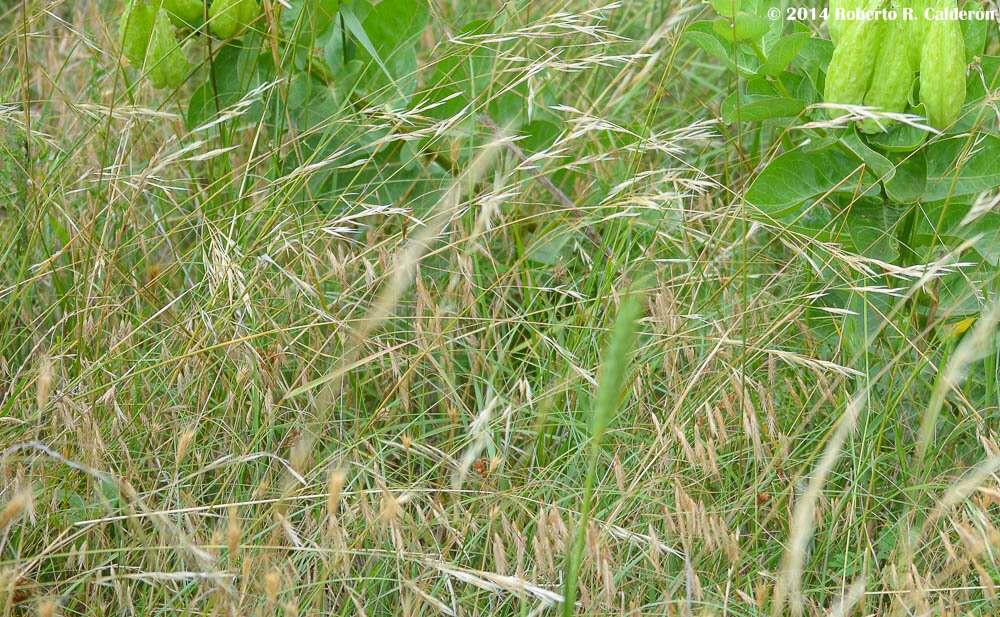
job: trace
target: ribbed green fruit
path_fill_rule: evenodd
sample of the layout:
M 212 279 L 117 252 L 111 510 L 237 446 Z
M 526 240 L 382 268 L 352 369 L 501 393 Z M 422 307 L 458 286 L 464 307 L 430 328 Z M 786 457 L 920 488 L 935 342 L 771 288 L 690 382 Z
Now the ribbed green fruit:
M 157 13 L 151 35 L 147 52 L 146 65 L 151 83 L 157 88 L 176 88 L 184 82 L 189 70 L 189 64 L 178 41 L 167 11 L 161 7 Z
M 920 100 L 924 104 L 928 120 L 933 128 L 942 129 L 953 123 L 960 113 L 966 94 L 966 69 L 965 46 L 959 21 L 942 19 L 931 21 L 923 45 L 920 64 Z M 957 8 L 955 0 L 940 0 L 935 7 L 942 10 Z
M 163 0 L 163 6 L 167 11 L 172 21 L 179 26 L 184 25 L 190 26 L 200 23 L 204 16 L 204 4 L 202 0 Z
M 898 113 L 905 109 L 915 72 L 906 53 L 900 53 L 906 48 L 907 30 L 904 22 L 901 18 L 886 23 L 884 30 L 885 36 L 880 48 L 869 89 L 864 98 L 864 104 L 883 112 Z M 880 130 L 879 123 L 867 118 L 860 127 L 863 132 L 876 132 Z M 888 127 L 891 121 L 881 120 L 882 128 Z
M 231 38 L 260 15 L 260 7 L 255 0 L 212 0 L 209 9 L 209 25 L 212 33 L 216 36 L 223 39 Z
M 906 22 L 907 37 L 906 44 L 906 50 L 912 66 L 915 71 L 919 69 L 923 45 L 930 23 L 924 16 L 925 9 L 934 5 L 934 0 L 909 0 L 903 5 L 912 9 L 913 19 Z
M 127 7 L 122 17 L 119 35 L 123 54 L 134 67 L 141 68 L 144 62 L 156 16 L 156 10 L 145 0 L 133 0 Z
M 846 24 L 840 41 L 834 51 L 827 70 L 824 93 L 825 102 L 852 105 L 862 105 L 866 94 L 870 86 L 886 24 L 885 20 L 874 19 L 852 21 Z M 864 9 L 873 11 L 880 8 L 887 0 L 869 0 Z M 830 116 L 835 118 L 844 114 L 838 110 L 830 110 Z
M 864 0 L 830 0 L 829 5 L 829 11 L 827 25 L 831 41 L 836 45 L 838 44 L 845 28 L 850 22 L 843 20 L 837 18 L 837 10 L 850 11 L 862 8 L 864 4 Z

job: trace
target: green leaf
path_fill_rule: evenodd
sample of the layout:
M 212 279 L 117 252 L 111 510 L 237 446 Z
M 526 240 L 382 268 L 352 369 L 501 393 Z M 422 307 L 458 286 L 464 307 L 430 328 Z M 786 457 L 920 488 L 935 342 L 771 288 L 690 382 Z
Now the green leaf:
M 565 263 L 573 257 L 568 248 L 568 243 L 572 234 L 557 231 L 545 230 L 538 233 L 525 252 L 529 260 L 542 265 L 554 267 Z
M 742 42 L 761 39 L 761 37 L 769 31 L 769 21 L 752 13 L 740 12 L 731 20 L 721 17 L 716 19 L 712 24 L 713 32 L 721 39 L 730 43 L 735 42 Z
M 287 110 L 292 113 L 297 125 L 301 129 L 309 129 L 329 123 L 339 112 L 340 108 L 335 99 L 332 89 L 323 81 L 311 73 L 296 73 L 290 81 L 287 100 Z
M 295 55 L 308 57 L 312 50 L 323 37 L 325 32 L 329 29 L 339 9 L 340 2 L 336 0 L 290 0 L 288 6 L 281 11 L 280 21 L 282 32 L 288 35 L 294 45 Z
M 895 174 L 895 169 L 891 161 L 867 146 L 854 129 L 845 133 L 841 138 L 841 143 L 866 164 L 876 175 L 880 181 L 884 182 L 892 179 Z
M 946 239 L 961 239 L 967 235 L 960 230 L 960 224 L 967 214 L 971 206 L 967 203 L 961 203 L 957 201 L 946 203 L 942 201 L 922 202 L 913 207 L 917 208 L 913 236 L 913 245 L 916 249 L 941 246 Z
M 962 19 L 960 22 L 962 33 L 966 49 L 966 56 L 967 62 L 971 62 L 973 57 L 982 55 L 986 45 L 988 21 L 984 19 Z M 982 9 L 981 3 L 975 0 L 969 0 L 962 8 L 966 11 L 977 11 Z
M 848 156 L 842 147 L 832 144 L 816 150 L 796 150 L 779 156 L 760 172 L 746 193 L 746 201 L 771 218 L 778 218 L 795 211 L 808 200 L 833 192 L 848 196 L 870 194 L 877 183 L 877 179 L 862 161 Z
M 764 17 L 748 12 L 739 12 L 734 19 L 734 33 L 736 41 L 742 41 L 757 40 L 764 36 L 768 31 L 771 23 Z
M 346 39 L 346 33 L 340 28 L 335 28 L 326 33 L 322 47 L 324 60 L 329 68 L 334 71 L 348 62 Z
M 351 7 L 345 5 L 341 10 L 344 20 L 344 25 L 367 53 L 372 60 L 374 60 L 391 83 L 395 84 L 392 73 L 386 65 L 366 32 L 364 27 L 356 15 Z
M 716 36 L 721 40 L 731 44 L 736 40 L 733 30 L 733 25 L 731 21 L 721 17 L 716 19 L 712 23 L 712 29 Z
M 889 131 L 876 133 L 867 136 L 868 144 L 887 152 L 909 152 L 918 148 L 925 140 L 928 133 L 925 130 L 897 122 Z
M 364 63 L 357 59 L 352 59 L 335 72 L 332 81 L 329 85 L 336 100 L 342 105 L 348 100 L 352 93 L 356 90 L 360 83 L 360 79 L 364 71 Z
M 746 84 L 746 95 L 780 96 L 780 93 L 775 86 L 773 81 L 761 76 L 755 76 L 747 79 Z
M 884 188 L 888 197 L 894 202 L 902 204 L 909 204 L 917 202 L 924 194 L 926 190 L 927 176 L 925 153 L 921 150 L 908 155 L 889 155 L 895 161 L 896 169 L 895 175 L 888 181 L 884 183 Z
M 972 70 L 967 81 L 967 100 L 972 101 L 982 98 L 986 95 L 987 89 L 991 91 L 1000 86 L 1000 57 L 994 56 L 983 56 L 980 60 L 980 65 L 981 75 L 979 70 Z
M 224 109 L 236 103 L 250 90 L 252 67 L 240 60 L 245 50 L 238 39 L 222 47 L 212 60 L 211 67 L 211 75 L 193 94 L 189 101 L 186 120 L 187 128 L 191 130 L 208 122 L 215 117 L 217 111 Z
M 984 214 L 976 220 L 963 228 L 965 237 L 979 236 L 974 245 L 977 252 L 994 267 L 1000 264 L 1000 214 L 993 212 L 989 212 Z
M 746 81 L 746 95 L 761 95 L 789 99 L 777 86 L 779 84 L 784 87 L 784 92 L 793 93 L 791 98 L 805 100 L 815 95 L 807 78 L 800 73 L 784 72 L 773 78 L 769 78 L 759 75 L 748 77 Z
M 536 153 L 547 148 L 552 145 L 561 133 L 559 126 L 551 122 L 543 120 L 534 120 L 521 127 L 519 133 L 525 136 L 525 139 L 518 142 L 523 150 L 530 154 Z
M 755 95 L 741 95 L 734 93 L 725 99 L 722 105 L 722 113 L 723 121 L 727 123 L 737 122 L 737 118 L 744 122 L 755 122 L 771 118 L 796 116 L 805 108 L 806 104 L 803 100 L 777 96 Z
M 991 268 L 985 268 L 987 272 L 978 271 L 973 273 L 966 269 L 961 273 L 952 274 L 943 277 L 942 282 L 937 291 L 937 305 L 934 309 L 935 315 L 947 315 L 954 318 L 981 314 L 984 309 L 977 294 L 971 290 L 988 288 L 995 278 L 995 271 Z
M 776 76 L 785 70 L 802 48 L 805 43 L 811 37 L 809 32 L 799 32 L 790 34 L 780 39 L 769 49 L 765 53 L 767 60 L 760 68 L 759 73 L 770 76 Z
M 928 201 L 935 201 L 953 197 L 977 194 L 995 189 L 1000 186 L 1000 137 L 989 135 L 980 137 L 976 144 L 969 144 L 969 136 L 960 136 L 938 140 L 926 148 L 927 166 L 927 192 L 923 198 Z M 970 147 L 971 155 L 961 153 Z
M 852 243 L 857 251 L 866 256 L 888 262 L 894 261 L 898 256 L 898 252 L 895 239 L 891 232 L 889 222 L 882 217 L 867 216 L 852 209 L 848 214 L 846 218 L 847 229 Z M 879 209 L 885 211 L 884 207 Z
M 742 9 L 742 2 L 739 0 L 710 0 L 710 4 L 716 12 L 725 17 L 731 18 L 738 11 Z
M 825 69 L 832 57 L 834 46 L 830 40 L 813 37 L 804 42 L 797 55 L 794 59 L 796 65 L 802 68 L 806 68 L 811 65 L 815 67 Z
M 926 202 L 914 207 L 918 208 L 914 230 L 914 245 L 920 255 L 926 254 L 943 245 L 953 245 L 975 238 L 974 249 L 992 266 L 996 266 L 1000 259 L 1000 214 L 989 212 L 981 215 L 973 221 L 964 225 L 962 223 L 972 207 L 970 201 Z M 966 270 L 962 276 L 976 276 L 973 272 Z M 995 277 L 995 271 L 990 267 L 989 278 Z
M 458 114 L 461 110 L 487 93 L 493 84 L 496 53 L 492 46 L 479 45 L 470 50 L 461 49 L 446 56 L 437 62 L 432 82 L 433 86 L 428 93 L 429 102 L 445 102 L 429 112 L 434 118 L 444 119 Z M 469 23 L 459 32 L 460 36 L 484 33 L 489 31 L 490 21 L 478 20 Z M 498 117 L 493 119 L 502 124 L 506 121 Z
M 682 38 L 690 41 L 711 56 L 719 60 L 728 68 L 735 70 L 735 63 L 732 58 L 729 48 L 724 44 L 714 32 L 712 23 L 704 21 L 692 23 L 685 32 Z
M 381 71 L 371 73 L 372 82 L 369 86 L 369 92 L 375 92 L 387 84 L 402 98 L 407 100 L 416 87 L 418 66 L 415 48 L 416 40 L 426 26 L 428 19 L 427 3 L 419 0 L 384 0 L 372 8 L 362 24 L 350 6 L 345 4 L 341 10 L 345 25 L 358 42 L 363 51 L 358 57 L 371 59 Z M 377 78 L 378 73 L 384 76 L 385 80 Z

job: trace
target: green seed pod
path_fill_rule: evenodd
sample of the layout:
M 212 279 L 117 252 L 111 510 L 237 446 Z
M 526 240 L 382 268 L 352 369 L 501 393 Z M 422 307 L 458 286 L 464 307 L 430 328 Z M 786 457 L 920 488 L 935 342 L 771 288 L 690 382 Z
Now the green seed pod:
M 260 14 L 260 8 L 255 0 L 212 0 L 209 10 L 209 22 L 212 33 L 219 38 L 226 39 L 233 37 L 243 28 L 255 20 Z
M 846 24 L 841 40 L 834 51 L 827 70 L 824 93 L 825 102 L 852 105 L 861 105 L 870 86 L 886 22 L 880 19 L 852 21 Z M 866 10 L 876 10 L 884 4 L 885 0 L 869 0 L 865 7 Z M 831 117 L 835 118 L 844 114 L 838 110 L 829 110 Z
M 928 120 L 933 128 L 942 129 L 950 125 L 958 117 L 966 95 L 966 69 L 965 46 L 959 22 L 955 20 L 935 19 L 930 22 L 922 50 L 920 66 L 920 100 L 924 104 Z M 939 0 L 935 8 L 942 10 L 957 8 L 955 0 Z
M 204 5 L 202 0 L 163 0 L 163 6 L 167 11 L 171 19 L 176 25 L 180 26 L 184 25 L 189 26 L 195 25 L 201 22 L 204 16 Z
M 915 72 L 907 55 L 899 52 L 906 47 L 907 30 L 901 17 L 886 23 L 884 40 L 881 44 L 870 87 L 864 99 L 864 104 L 884 112 L 899 113 L 905 109 Z M 865 132 L 876 132 L 881 130 L 873 118 L 862 122 L 861 130 Z M 882 127 L 887 127 L 890 121 L 881 120 Z
M 158 12 L 151 35 L 147 52 L 146 65 L 151 83 L 157 88 L 163 88 L 167 87 L 176 88 L 184 82 L 189 69 L 189 64 L 178 41 L 168 14 L 166 10 L 161 8 Z
M 848 12 L 863 8 L 864 4 L 864 0 L 830 0 L 827 25 L 831 41 L 836 45 L 838 44 L 845 28 L 851 22 L 837 18 L 838 11 Z
M 156 15 L 155 9 L 146 0 L 133 0 L 128 6 L 121 19 L 120 38 L 123 54 L 134 67 L 141 68 L 143 65 L 154 24 Z
M 906 22 L 907 37 L 906 42 L 906 48 L 913 70 L 919 70 L 920 61 L 923 45 L 930 22 L 924 16 L 925 10 L 933 5 L 933 0 L 910 0 L 904 8 L 910 8 L 912 19 Z

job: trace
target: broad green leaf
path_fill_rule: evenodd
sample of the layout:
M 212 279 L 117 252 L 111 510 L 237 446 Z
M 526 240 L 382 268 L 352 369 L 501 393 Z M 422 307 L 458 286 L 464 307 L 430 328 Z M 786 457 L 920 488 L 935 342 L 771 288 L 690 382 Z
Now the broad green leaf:
M 340 2 L 336 0 L 290 0 L 288 6 L 281 11 L 280 21 L 282 32 L 289 38 L 293 45 L 295 65 L 301 67 L 307 63 L 314 47 L 324 38 L 324 34 L 330 27 L 339 9 Z
M 714 33 L 722 40 L 730 44 L 737 40 L 734 33 L 734 26 L 732 21 L 721 17 L 716 19 L 712 23 L 712 28 Z
M 820 93 L 824 90 L 825 72 L 833 53 L 833 45 L 829 40 L 812 36 L 804 43 L 799 52 L 793 59 L 791 66 L 800 70 L 807 76 L 812 89 L 816 93 L 815 98 L 805 96 L 800 93 L 795 93 L 801 98 L 815 102 L 821 99 Z
M 902 154 L 890 155 L 896 166 L 895 175 L 888 181 L 884 182 L 884 188 L 888 197 L 894 202 L 902 204 L 909 204 L 917 202 L 924 194 L 926 190 L 926 161 L 924 152 L 920 150 L 903 156 Z
M 790 34 L 781 38 L 769 49 L 765 52 L 767 59 L 758 72 L 763 75 L 776 76 L 785 70 L 802 48 L 805 43 L 810 37 L 809 32 L 800 32 Z
M 334 27 L 329 30 L 325 36 L 322 48 L 323 50 L 323 57 L 327 65 L 330 69 L 335 71 L 348 62 L 347 51 L 348 49 L 346 32 L 342 28 Z
M 464 108 L 487 93 L 493 85 L 496 53 L 492 46 L 478 45 L 471 49 L 462 49 L 443 58 L 437 62 L 428 97 L 430 102 L 445 102 L 428 113 L 434 117 L 443 119 L 456 115 Z M 489 31 L 490 21 L 478 20 L 468 24 L 460 31 L 459 36 L 481 34 Z M 504 123 L 500 118 L 494 118 L 497 122 Z
M 711 22 L 704 21 L 692 23 L 684 33 L 683 38 L 690 41 L 711 56 L 719 60 L 727 67 L 731 69 L 735 69 L 735 64 L 728 48 L 713 31 L 713 27 Z
M 319 126 L 333 118 L 339 110 L 330 87 L 324 81 L 309 73 L 296 73 L 290 81 L 286 103 L 288 111 L 292 113 L 297 125 L 300 129 L 309 129 Z
M 736 12 L 741 10 L 743 3 L 741 0 L 710 0 L 710 3 L 714 10 L 722 16 L 731 18 Z
M 993 212 L 987 212 L 961 229 L 964 233 L 964 237 L 968 238 L 977 237 L 975 244 L 976 251 L 993 266 L 1000 264 L 1000 214 Z
M 875 133 L 867 137 L 868 144 L 887 152 L 910 152 L 919 147 L 925 140 L 928 134 L 925 130 L 901 123 L 897 123 L 886 132 Z
M 971 62 L 974 57 L 982 55 L 985 47 L 989 22 L 987 20 L 973 19 L 962 19 L 960 22 L 962 33 L 965 44 L 967 62 Z M 966 11 L 975 11 L 983 9 L 981 3 L 975 0 L 969 0 L 962 8 Z
M 768 32 L 771 23 L 765 18 L 755 14 L 747 12 L 739 12 L 734 18 L 734 34 L 737 41 L 743 41 L 758 40 Z
M 341 9 L 345 25 L 364 51 L 358 57 L 367 57 L 377 65 L 380 71 L 370 71 L 372 83 L 367 84 L 369 92 L 376 92 L 388 84 L 402 99 L 408 99 L 417 85 L 417 62 L 415 42 L 427 24 L 428 16 L 427 4 L 418 0 L 384 0 L 372 8 L 362 24 L 350 6 L 344 5 Z M 383 81 L 378 75 L 385 76 Z
M 395 81 L 392 71 L 389 69 L 365 30 L 363 25 L 350 6 L 345 6 L 341 8 L 344 25 L 350 32 L 360 45 L 367 53 L 369 58 L 375 62 L 389 82 L 393 85 L 400 94 L 405 97 L 401 88 Z
M 794 58 L 794 64 L 805 69 L 807 65 L 813 65 L 825 69 L 832 57 L 834 46 L 829 40 L 820 38 L 812 37 L 805 41 L 797 54 Z
M 898 252 L 894 237 L 885 222 L 876 220 L 863 216 L 859 216 L 854 212 L 850 212 L 846 218 L 847 230 L 855 249 L 860 253 L 870 258 L 875 258 L 887 262 L 893 262 L 898 256 Z
M 926 201 L 915 204 L 916 212 L 913 235 L 913 246 L 918 254 L 929 252 L 923 249 L 940 247 L 946 240 L 952 241 L 968 236 L 960 228 L 960 223 L 966 216 L 971 206 L 967 203 L 962 203 L 957 200 L 946 204 L 944 201 Z
M 992 266 L 975 272 L 966 270 L 959 274 L 951 274 L 942 278 L 942 282 L 937 289 L 937 306 L 933 308 L 935 315 L 947 315 L 951 317 L 961 317 L 981 314 L 985 308 L 974 290 L 989 288 L 995 277 L 995 271 Z M 988 353 L 986 349 L 979 353 Z
M 210 77 L 193 93 L 188 105 L 186 123 L 189 131 L 210 121 L 220 111 L 238 102 L 252 87 L 252 75 L 253 65 L 240 60 L 244 53 L 240 40 L 234 40 L 221 48 L 212 60 Z
M 357 89 L 364 71 L 364 63 L 360 60 L 354 59 L 342 66 L 334 73 L 332 81 L 330 85 L 333 96 L 341 106 L 348 101 L 353 92 Z
M 746 193 L 746 200 L 771 218 L 777 218 L 793 212 L 808 200 L 833 192 L 848 196 L 871 194 L 876 190 L 877 178 L 861 160 L 851 157 L 839 145 L 829 145 L 817 150 L 797 150 L 783 154 L 770 163 L 755 179 Z
M 768 16 L 773 8 L 782 11 L 784 0 L 760 0 L 755 2 L 755 6 L 746 6 L 745 11 L 761 17 L 762 19 L 766 18 L 767 26 L 767 31 L 761 39 L 761 47 L 764 49 L 771 49 L 782 38 L 787 22 L 782 19 L 772 19 Z M 792 26 L 793 32 L 810 32 L 808 28 L 795 22 L 791 22 Z
M 987 90 L 992 91 L 1000 87 L 1000 57 L 994 56 L 982 56 L 978 69 L 974 68 L 970 73 L 967 83 L 967 100 L 972 101 L 979 99 L 985 96 Z
M 526 137 L 517 143 L 529 154 L 538 152 L 547 148 L 553 144 L 560 134 L 560 129 L 558 125 L 544 120 L 535 120 L 524 124 L 518 132 Z
M 807 100 L 805 99 L 815 96 L 807 78 L 802 74 L 790 72 L 784 72 L 773 78 L 768 78 L 762 75 L 750 76 L 746 81 L 746 95 L 761 95 L 788 99 L 776 85 L 780 83 L 785 92 L 793 94 L 790 98 Z
M 780 96 L 780 94 L 772 81 L 762 76 L 754 76 L 746 80 L 746 95 Z
M 846 132 L 841 138 L 841 143 L 856 156 L 866 163 L 882 183 L 891 180 L 895 173 L 895 169 L 891 161 L 879 153 L 869 147 L 859 136 L 855 130 L 851 130 Z
M 855 213 L 884 207 L 882 199 L 866 197 L 855 198 L 850 195 L 834 192 L 829 199 L 809 199 L 795 210 L 777 219 L 781 226 L 798 234 L 815 239 L 821 242 L 833 242 L 844 245 L 850 250 L 858 250 L 853 243 L 849 228 L 850 219 L 856 218 Z
M 734 93 L 725 99 L 722 105 L 722 112 L 723 122 L 732 123 L 739 121 L 748 122 L 755 122 L 771 118 L 794 116 L 798 115 L 805 107 L 805 102 L 800 99 L 792 99 L 779 96 L 747 95 L 740 95 Z
M 769 22 L 765 19 L 751 13 L 740 12 L 731 20 L 721 17 L 715 20 L 712 24 L 713 31 L 719 38 L 730 43 L 758 40 L 768 31 Z
M 953 197 L 977 194 L 996 189 L 1000 184 L 1000 137 L 989 135 L 981 135 L 975 144 L 970 143 L 971 136 L 960 136 L 941 139 L 926 147 L 927 167 L 927 193 L 923 198 L 927 201 L 935 201 Z
M 881 328 L 885 315 L 889 314 L 890 308 L 893 298 L 885 294 L 861 292 L 849 292 L 850 299 L 846 307 L 854 313 L 845 315 L 842 325 L 842 333 L 843 341 L 848 358 L 856 358 L 862 355 L 874 342 Z
M 761 65 L 761 60 L 749 45 L 738 45 L 736 48 L 736 54 L 735 58 L 737 71 L 741 77 L 748 78 L 757 75 L 757 72 Z

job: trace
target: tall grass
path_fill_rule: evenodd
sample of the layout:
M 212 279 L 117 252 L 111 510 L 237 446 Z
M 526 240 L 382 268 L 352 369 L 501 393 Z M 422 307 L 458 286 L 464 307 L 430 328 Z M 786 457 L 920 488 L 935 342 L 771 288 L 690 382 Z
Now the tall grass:
M 730 85 L 724 71 L 681 37 L 701 5 L 650 0 L 599 5 L 582 2 L 434 3 L 416 78 L 429 89 L 439 66 L 471 65 L 478 46 L 512 42 L 470 94 L 472 104 L 440 117 L 421 109 L 345 104 L 311 131 L 270 132 L 247 121 L 258 104 L 288 112 L 289 80 L 266 84 L 222 113 L 229 120 L 191 130 L 185 121 L 190 90 L 153 91 L 119 62 L 114 30 L 121 3 L 23 0 L 0 8 L 0 497 L 0 614 L 433 615 L 539 615 L 992 614 L 996 602 L 998 365 L 995 338 L 995 272 L 965 266 L 961 254 L 936 254 L 902 268 L 755 218 L 742 206 L 741 192 L 779 135 L 726 126 L 713 119 Z M 548 121 L 556 130 L 515 133 L 487 112 L 500 101 L 526 121 Z M 342 154 L 323 148 L 374 134 L 379 147 Z M 948 311 L 960 301 L 983 309 L 972 329 Z M 914 309 L 920 294 L 941 300 L 930 316 Z M 942 288 L 945 271 L 968 273 L 959 289 Z M 462 31 L 466 22 L 492 16 L 490 31 Z M 380 154 L 406 151 L 406 169 Z

